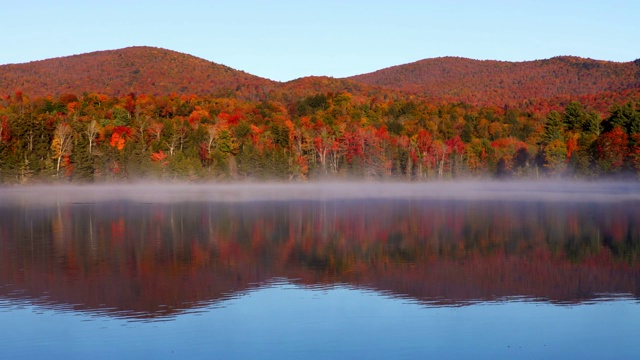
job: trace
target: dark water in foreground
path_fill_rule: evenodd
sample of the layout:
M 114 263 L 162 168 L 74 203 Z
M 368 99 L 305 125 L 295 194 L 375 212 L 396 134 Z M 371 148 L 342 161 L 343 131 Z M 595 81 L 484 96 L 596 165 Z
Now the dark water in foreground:
M 262 185 L 178 187 L 0 188 L 0 358 L 337 358 L 640 358 L 640 186 L 636 184 L 533 184 L 374 185 L 266 186 Z

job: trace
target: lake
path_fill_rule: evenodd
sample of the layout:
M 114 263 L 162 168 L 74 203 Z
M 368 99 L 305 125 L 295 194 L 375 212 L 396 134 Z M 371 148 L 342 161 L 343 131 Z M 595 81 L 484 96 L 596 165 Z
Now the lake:
M 276 184 L 31 186 L 0 188 L 0 358 L 50 359 L 55 358 L 252 358 L 350 358 L 373 359 L 404 358 L 599 358 L 640 359 L 640 183 L 554 182 L 513 182 Z

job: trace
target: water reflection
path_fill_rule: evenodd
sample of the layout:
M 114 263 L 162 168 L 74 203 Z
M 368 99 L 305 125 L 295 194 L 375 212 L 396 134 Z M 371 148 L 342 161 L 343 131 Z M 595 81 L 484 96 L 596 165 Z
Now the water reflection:
M 158 203 L 123 200 L 0 205 L 0 297 L 9 300 L 10 307 L 23 302 L 38 306 L 62 310 L 97 312 L 125 318 L 161 319 L 211 306 L 224 306 L 225 302 L 246 293 L 282 281 L 305 287 L 343 286 L 367 289 L 431 306 L 458 306 L 470 303 L 521 299 L 566 304 L 604 300 L 624 296 L 637 299 L 640 294 L 640 203 L 636 202 L 573 202 L 418 199 L 303 200 L 288 201 L 232 202 L 191 201 Z

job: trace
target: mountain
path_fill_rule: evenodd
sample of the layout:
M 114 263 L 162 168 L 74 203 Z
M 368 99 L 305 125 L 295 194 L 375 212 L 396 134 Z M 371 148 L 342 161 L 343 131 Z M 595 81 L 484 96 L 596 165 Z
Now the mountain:
M 484 61 L 453 57 L 427 59 L 408 64 L 395 66 L 370 73 L 350 77 L 346 79 L 379 86 L 436 99 L 451 101 L 460 101 L 476 104 L 491 104 L 498 105 L 521 102 L 528 99 L 543 99 L 566 95 L 573 97 L 606 92 L 620 92 L 626 90 L 640 88 L 640 61 L 620 63 L 565 56 L 527 62 Z
M 0 94 L 8 94 L 20 91 L 31 96 L 58 95 L 62 93 L 81 94 L 86 91 L 114 95 L 130 93 L 163 94 L 175 93 L 204 95 L 229 90 L 233 91 L 240 90 L 261 91 L 261 88 L 273 86 L 275 82 L 186 54 L 160 48 L 146 47 L 131 47 L 117 50 L 100 51 L 21 64 L 0 65 Z
M 232 93 L 241 99 L 275 99 L 288 100 L 320 93 L 348 91 L 354 95 L 385 97 L 390 94 L 397 96 L 415 95 L 438 101 L 463 102 L 479 105 L 498 105 L 522 103 L 527 100 L 578 98 L 584 96 L 605 93 L 617 94 L 626 91 L 640 89 L 640 61 L 621 63 L 594 60 L 575 57 L 558 57 L 550 59 L 523 62 L 483 61 L 452 57 L 434 58 L 388 68 L 370 73 L 339 79 L 328 77 L 305 77 L 284 83 L 273 81 L 187 54 L 154 47 L 130 47 L 122 49 L 102 51 L 25 63 L 0 66 L 0 94 L 5 95 L 21 91 L 31 97 L 89 92 L 111 95 L 121 95 L 133 92 L 156 95 L 171 94 L 221 95 Z

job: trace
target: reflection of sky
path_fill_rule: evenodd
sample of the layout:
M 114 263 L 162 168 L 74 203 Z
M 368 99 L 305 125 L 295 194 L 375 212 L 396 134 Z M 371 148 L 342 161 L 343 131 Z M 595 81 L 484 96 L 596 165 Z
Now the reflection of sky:
M 125 353 L 127 358 L 331 358 L 412 358 L 430 356 L 437 358 L 611 358 L 622 359 L 640 358 L 637 340 L 640 335 L 640 304 L 628 299 L 573 306 L 561 306 L 522 301 L 478 304 L 464 307 L 425 307 L 407 300 L 383 296 L 373 292 L 340 287 L 311 290 L 290 284 L 276 284 L 229 300 L 199 312 L 180 315 L 172 321 L 148 322 L 134 322 L 89 314 L 44 310 L 30 306 L 12 306 L 5 301 L 0 301 L 0 357 L 15 358 L 121 358 Z

